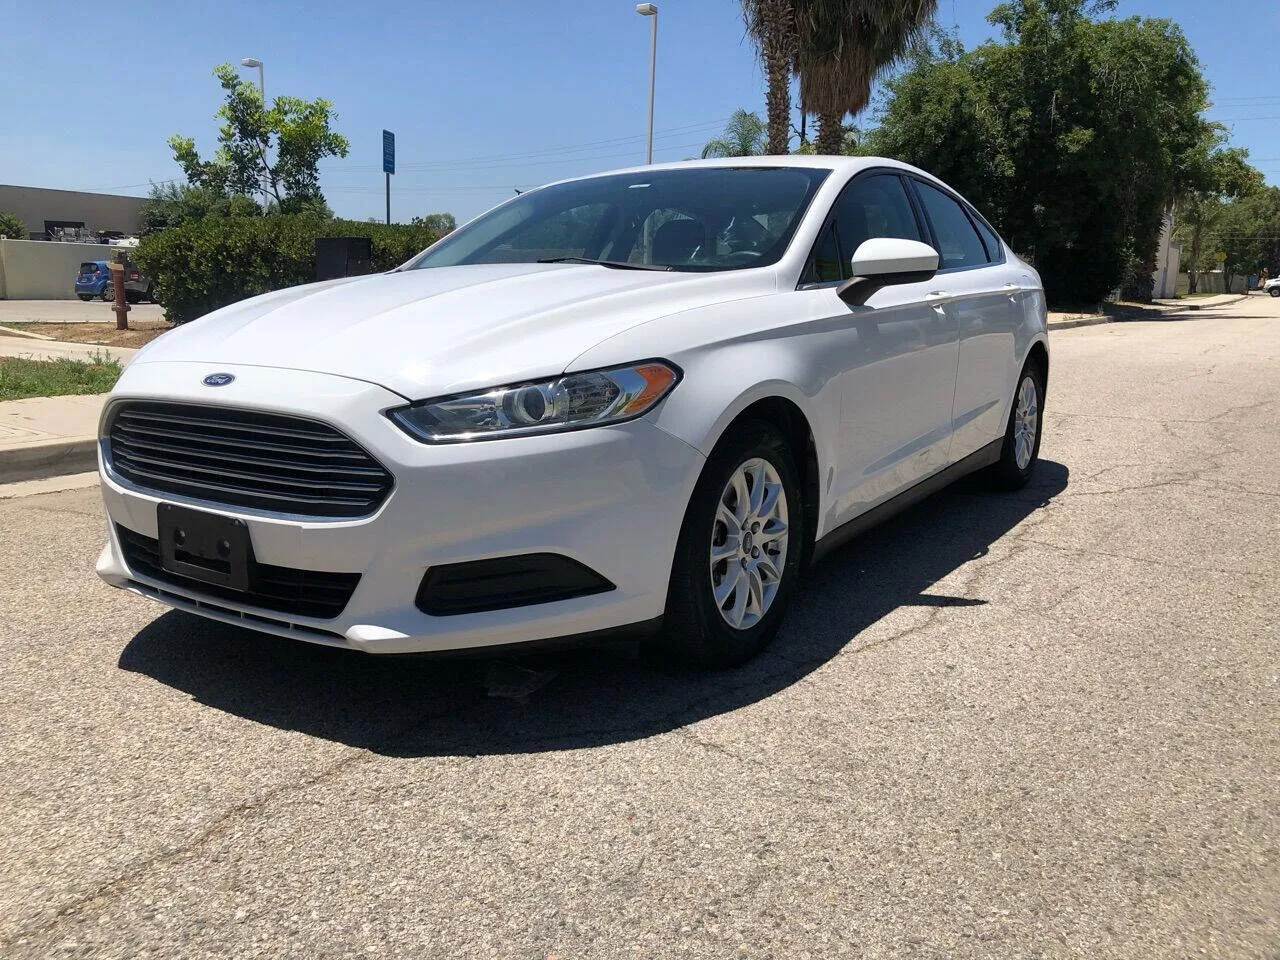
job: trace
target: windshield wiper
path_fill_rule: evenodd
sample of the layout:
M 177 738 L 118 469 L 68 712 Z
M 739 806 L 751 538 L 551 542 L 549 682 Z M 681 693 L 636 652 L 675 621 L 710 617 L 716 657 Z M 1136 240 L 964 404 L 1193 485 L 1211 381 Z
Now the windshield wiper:
M 576 256 L 568 256 L 539 259 L 535 262 L 540 263 L 574 263 L 599 265 L 614 269 L 661 271 L 671 271 L 673 267 L 666 265 L 635 263 L 616 261 L 594 259 Z

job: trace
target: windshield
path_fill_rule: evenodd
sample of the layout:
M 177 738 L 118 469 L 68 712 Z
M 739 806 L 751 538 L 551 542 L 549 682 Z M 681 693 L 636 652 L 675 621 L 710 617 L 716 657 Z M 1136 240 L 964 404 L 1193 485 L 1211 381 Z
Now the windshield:
M 779 260 L 812 197 L 830 170 L 788 167 L 700 167 L 603 176 L 559 184 L 532 191 L 493 210 L 445 238 L 408 265 L 412 269 L 471 264 L 524 263 L 572 258 L 661 267 L 689 271 L 717 271 L 762 266 Z

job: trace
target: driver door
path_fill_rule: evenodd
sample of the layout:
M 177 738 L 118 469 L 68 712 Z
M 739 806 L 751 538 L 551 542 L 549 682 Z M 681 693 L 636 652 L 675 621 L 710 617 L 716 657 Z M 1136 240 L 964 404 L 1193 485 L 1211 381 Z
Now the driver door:
M 841 193 L 820 236 L 800 291 L 814 301 L 809 305 L 844 331 L 831 341 L 837 352 L 825 360 L 838 384 L 839 420 L 828 528 L 851 519 L 946 467 L 952 433 L 951 417 L 957 365 L 958 333 L 955 318 L 935 291 L 936 280 L 887 286 L 874 293 L 863 306 L 849 306 L 836 295 L 836 288 L 848 277 L 850 259 L 860 243 L 874 237 L 894 237 L 928 242 L 927 234 L 899 174 L 873 171 L 856 176 Z

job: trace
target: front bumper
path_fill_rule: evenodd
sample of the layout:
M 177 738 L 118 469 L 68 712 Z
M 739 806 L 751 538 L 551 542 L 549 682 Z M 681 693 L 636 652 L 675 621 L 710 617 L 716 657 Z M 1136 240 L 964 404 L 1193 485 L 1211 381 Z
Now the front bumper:
M 109 440 L 100 441 L 102 488 L 111 532 L 96 569 L 106 582 L 201 615 L 273 633 L 376 653 L 440 651 L 510 644 L 612 629 L 657 618 L 664 608 L 672 558 L 684 510 L 704 461 L 697 451 L 643 419 L 615 426 L 559 434 L 448 445 L 424 445 L 407 437 L 383 413 L 406 402 L 400 396 L 375 385 L 329 375 L 261 367 L 219 365 L 237 379 L 215 390 L 200 382 L 213 369 L 206 363 L 149 363 L 143 360 L 126 369 L 104 413 L 104 424 L 116 400 L 141 399 L 221 404 L 328 421 L 360 444 L 393 474 L 396 487 L 374 514 L 360 519 L 325 520 L 261 511 L 142 489 L 115 475 L 109 466 Z M 343 612 L 331 621 L 284 615 L 152 580 L 128 569 L 114 525 L 156 538 L 159 503 L 178 503 L 244 519 L 259 563 L 309 570 L 362 574 Z M 617 585 L 612 591 L 571 599 L 468 614 L 429 616 L 415 607 L 415 594 L 429 566 L 528 553 L 559 553 L 585 565 Z

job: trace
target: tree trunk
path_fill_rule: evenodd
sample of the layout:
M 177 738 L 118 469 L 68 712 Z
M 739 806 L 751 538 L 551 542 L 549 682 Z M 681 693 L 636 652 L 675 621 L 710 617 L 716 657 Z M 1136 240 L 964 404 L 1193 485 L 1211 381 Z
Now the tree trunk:
M 790 0 L 759 0 L 758 15 L 762 31 L 761 54 L 765 69 L 767 84 L 766 100 L 768 136 L 767 152 L 772 155 L 789 154 L 791 100 L 790 85 L 793 54 L 794 32 Z
M 843 120 L 843 114 L 819 112 L 817 117 L 818 129 L 816 148 L 818 154 L 827 155 L 840 155 L 842 151 L 844 137 Z
M 1198 293 L 1198 268 L 1201 244 L 1201 227 L 1199 223 L 1195 223 L 1192 228 L 1189 260 L 1188 279 L 1188 294 Z

